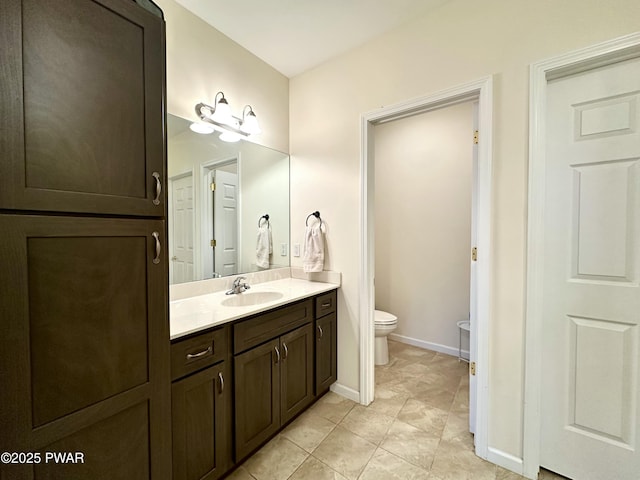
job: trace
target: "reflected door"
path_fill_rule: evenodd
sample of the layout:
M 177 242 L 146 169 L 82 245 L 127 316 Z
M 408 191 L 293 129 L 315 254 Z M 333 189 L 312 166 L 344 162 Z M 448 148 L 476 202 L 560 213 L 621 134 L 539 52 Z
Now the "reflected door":
M 640 317 L 640 138 L 638 131 L 640 121 L 640 60 L 631 60 L 552 81 L 548 85 L 546 173 L 544 285 L 541 436 L 541 465 L 571 478 L 580 479 L 637 479 L 640 468 L 640 451 L 638 447 L 640 398 L 638 341 Z
M 238 175 L 221 170 L 215 170 L 214 208 L 214 220 L 213 218 L 215 243 L 214 252 L 214 272 L 224 276 L 238 274 Z
M 170 283 L 181 283 L 195 280 L 194 273 L 194 211 L 193 178 L 191 174 L 171 180 L 170 196 L 171 214 L 171 246 Z

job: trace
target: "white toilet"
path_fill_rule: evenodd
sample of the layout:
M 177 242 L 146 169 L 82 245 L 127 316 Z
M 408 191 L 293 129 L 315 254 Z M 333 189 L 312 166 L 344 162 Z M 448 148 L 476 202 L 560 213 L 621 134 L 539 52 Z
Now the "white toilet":
M 375 336 L 375 365 L 386 365 L 389 361 L 387 336 L 395 330 L 397 326 L 397 317 L 387 312 L 379 310 L 375 310 L 374 314 Z

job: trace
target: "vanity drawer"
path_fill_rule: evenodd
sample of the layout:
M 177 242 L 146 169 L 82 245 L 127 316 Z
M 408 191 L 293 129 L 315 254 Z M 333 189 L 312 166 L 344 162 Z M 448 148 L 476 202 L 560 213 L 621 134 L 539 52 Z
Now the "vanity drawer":
M 234 325 L 234 355 L 288 332 L 313 320 L 313 302 L 311 298 L 255 317 L 246 321 L 242 321 Z
M 336 311 L 337 295 L 335 290 L 316 297 L 315 302 L 315 318 L 319 318 Z
M 179 378 L 208 366 L 224 360 L 228 356 L 229 336 L 229 328 L 224 327 L 172 344 L 171 347 L 171 376 L 173 381 Z

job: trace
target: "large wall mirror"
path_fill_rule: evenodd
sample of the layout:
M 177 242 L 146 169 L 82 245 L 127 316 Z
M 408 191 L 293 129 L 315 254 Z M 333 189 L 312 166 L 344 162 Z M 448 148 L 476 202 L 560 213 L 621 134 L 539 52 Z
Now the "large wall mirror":
M 219 139 L 220 132 L 206 135 L 196 133 L 190 130 L 191 121 L 169 114 L 167 119 L 168 197 L 170 283 L 174 284 L 264 270 L 265 258 L 257 256 L 257 244 L 259 228 L 269 227 L 272 251 L 268 258 L 269 268 L 290 266 L 289 247 L 290 228 L 289 213 L 289 155 L 243 140 L 233 143 L 225 142 Z

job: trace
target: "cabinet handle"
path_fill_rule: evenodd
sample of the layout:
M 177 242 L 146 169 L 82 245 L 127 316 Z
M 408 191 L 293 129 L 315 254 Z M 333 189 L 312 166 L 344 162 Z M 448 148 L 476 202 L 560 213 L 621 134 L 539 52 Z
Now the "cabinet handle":
M 224 379 L 221 371 L 218 373 L 218 377 L 220 384 L 220 386 L 219 393 L 222 394 L 224 390 Z
M 323 331 L 322 327 L 318 325 L 317 327 L 319 334 L 319 338 L 322 338 L 323 336 Z
M 157 172 L 153 172 L 152 175 L 156 181 L 156 196 L 153 201 L 154 206 L 155 205 L 159 205 L 160 203 L 160 198 L 162 190 L 162 186 L 160 176 L 161 175 Z
M 280 361 L 280 352 L 277 346 L 274 347 L 276 354 L 277 358 L 275 363 L 278 364 Z
M 331 302 L 326 302 L 328 303 L 323 303 L 321 306 L 321 307 L 326 308 L 331 306 Z
M 160 264 L 161 245 L 158 232 L 153 232 L 152 235 L 154 237 L 155 241 L 155 258 L 153 259 L 153 263 L 156 264 Z
M 283 342 L 283 346 L 284 352 L 283 360 L 286 360 L 288 356 L 288 346 L 287 348 L 286 343 Z
M 212 353 L 212 346 L 209 346 L 207 349 L 198 353 L 192 354 L 187 354 L 186 357 L 189 360 L 202 357 L 208 354 Z

